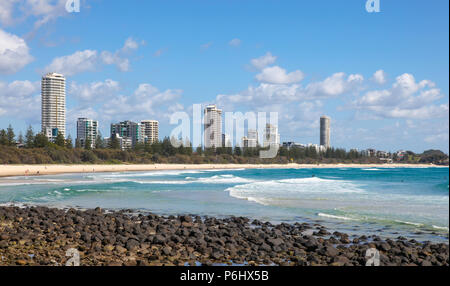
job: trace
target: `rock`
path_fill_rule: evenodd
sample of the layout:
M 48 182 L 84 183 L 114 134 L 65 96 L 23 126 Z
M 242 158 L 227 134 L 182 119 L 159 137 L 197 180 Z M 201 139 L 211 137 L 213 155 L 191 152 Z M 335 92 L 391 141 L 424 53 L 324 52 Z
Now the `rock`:
M 266 251 L 266 252 L 270 252 L 272 249 L 268 244 L 264 243 L 263 243 L 259 246 L 259 250 Z
M 308 251 L 313 251 L 318 248 L 319 244 L 317 240 L 313 237 L 309 237 L 305 242 L 303 245 L 307 248 Z
M 169 256 L 171 254 L 172 248 L 168 246 L 164 247 L 162 250 L 163 254 Z
M 158 234 L 158 235 L 155 236 L 153 240 L 153 243 L 156 244 L 164 244 L 166 242 L 166 238 L 163 236 Z
M 27 263 L 27 261 L 22 259 L 18 259 L 20 260 L 16 260 L 16 264 L 22 266 L 26 265 Z
M 115 246 L 115 251 L 120 254 L 123 254 L 127 252 L 127 249 L 119 245 Z
M 193 221 L 191 216 L 184 215 L 186 216 L 180 216 L 179 219 L 181 222 L 185 222 L 190 223 Z
M 140 243 L 137 240 L 133 239 L 129 239 L 126 244 L 126 249 L 130 251 L 135 249 L 139 247 Z
M 113 251 L 115 247 L 112 245 L 106 245 L 103 247 L 106 251 L 110 252 Z
M 279 238 L 271 238 L 267 240 L 268 245 L 273 246 L 271 247 L 275 247 L 281 245 L 283 242 L 283 240 Z
M 318 251 L 321 254 L 328 257 L 333 257 L 339 254 L 339 252 L 335 247 L 331 246 L 327 246 Z

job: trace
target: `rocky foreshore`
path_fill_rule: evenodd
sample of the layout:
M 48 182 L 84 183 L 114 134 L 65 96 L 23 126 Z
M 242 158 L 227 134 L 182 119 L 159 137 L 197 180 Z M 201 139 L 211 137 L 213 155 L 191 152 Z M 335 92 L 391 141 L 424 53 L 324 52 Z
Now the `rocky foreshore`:
M 252 221 L 244 217 L 232 217 L 223 219 L 185 215 L 165 217 L 147 213 L 134 214 L 129 211 L 106 212 L 99 208 L 84 211 L 72 209 L 60 209 L 41 207 L 29 207 L 23 208 L 6 206 L 0 208 L 0 265 L 65 265 L 70 256 L 66 256 L 67 250 L 73 248 L 79 251 L 80 265 L 140 266 L 155 265 L 261 265 L 304 266 L 329 265 L 334 266 L 363 266 L 367 263 L 366 251 L 370 248 L 377 248 L 381 266 L 407 265 L 416 266 L 449 266 L 449 244 L 420 243 L 400 237 L 395 240 L 384 240 L 376 236 L 352 238 L 345 234 L 337 232 L 331 233 L 320 225 L 303 223 L 273 225 L 267 222 Z

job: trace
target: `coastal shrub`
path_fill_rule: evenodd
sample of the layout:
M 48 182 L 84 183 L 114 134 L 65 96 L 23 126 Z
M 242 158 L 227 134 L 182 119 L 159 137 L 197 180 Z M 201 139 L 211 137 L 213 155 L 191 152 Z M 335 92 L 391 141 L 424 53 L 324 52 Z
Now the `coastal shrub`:
M 81 159 L 83 162 L 87 162 L 94 163 L 97 161 L 97 158 L 92 150 L 84 150 L 81 155 Z

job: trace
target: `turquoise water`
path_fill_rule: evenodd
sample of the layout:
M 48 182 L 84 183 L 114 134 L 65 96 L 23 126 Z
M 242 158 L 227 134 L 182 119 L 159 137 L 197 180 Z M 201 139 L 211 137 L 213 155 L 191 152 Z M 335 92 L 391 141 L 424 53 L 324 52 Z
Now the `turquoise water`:
M 73 174 L 33 177 L 16 177 L 0 179 L 0 204 L 36 204 L 57 207 L 68 207 L 91 208 L 99 206 L 106 209 L 134 209 L 148 211 L 164 215 L 173 214 L 192 214 L 218 216 L 245 216 L 273 222 L 316 222 L 334 230 L 343 231 L 354 235 L 375 234 L 385 237 L 403 236 L 421 241 L 427 240 L 448 242 L 449 210 L 449 168 L 331 168 L 329 169 L 250 169 L 228 170 L 198 170 Z

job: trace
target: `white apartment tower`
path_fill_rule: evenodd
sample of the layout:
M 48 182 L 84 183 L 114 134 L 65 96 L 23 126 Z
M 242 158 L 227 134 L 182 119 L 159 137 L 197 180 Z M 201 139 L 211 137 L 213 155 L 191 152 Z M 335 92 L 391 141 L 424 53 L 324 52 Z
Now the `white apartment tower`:
M 49 73 L 42 77 L 41 88 L 41 115 L 42 131 L 52 142 L 56 137 L 60 132 L 65 138 L 66 132 L 66 110 L 65 77 L 61 74 L 53 73 Z
M 78 118 L 77 123 L 77 140 L 84 149 L 86 147 L 85 142 L 89 139 L 90 143 L 90 147 L 91 149 L 95 147 L 95 143 L 98 133 L 98 121 L 90 119 L 84 118 Z
M 142 121 L 141 122 L 141 141 L 147 143 L 151 144 L 159 140 L 159 122 L 155 120 L 144 120 Z
M 204 110 L 204 139 L 205 148 L 211 148 L 222 147 L 222 110 L 218 109 L 216 105 L 208 105 Z
M 263 146 L 266 147 L 268 147 L 274 145 L 280 145 L 280 135 L 278 132 L 278 127 L 271 124 L 266 124 Z
M 320 145 L 325 147 L 326 149 L 330 148 L 330 121 L 331 121 L 330 117 L 326 116 L 322 116 L 320 119 Z

